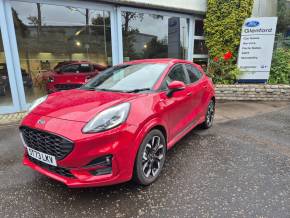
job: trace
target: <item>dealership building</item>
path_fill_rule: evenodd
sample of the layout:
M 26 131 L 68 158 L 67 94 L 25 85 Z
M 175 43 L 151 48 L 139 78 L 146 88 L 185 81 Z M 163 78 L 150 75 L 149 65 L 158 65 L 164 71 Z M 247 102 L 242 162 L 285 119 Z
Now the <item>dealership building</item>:
M 46 94 L 46 82 L 44 75 L 59 63 L 66 61 L 84 61 L 105 66 L 111 66 L 127 61 L 148 58 L 176 58 L 185 59 L 199 63 L 206 63 L 208 56 L 203 28 L 203 22 L 206 12 L 207 0 L 102 0 L 98 1 L 44 0 L 0 0 L 0 25 L 1 29 L 0 40 L 0 114 L 13 113 L 26 110 L 29 104 L 37 98 Z M 276 12 L 277 2 L 272 0 L 256 0 L 254 4 L 253 16 L 275 16 Z

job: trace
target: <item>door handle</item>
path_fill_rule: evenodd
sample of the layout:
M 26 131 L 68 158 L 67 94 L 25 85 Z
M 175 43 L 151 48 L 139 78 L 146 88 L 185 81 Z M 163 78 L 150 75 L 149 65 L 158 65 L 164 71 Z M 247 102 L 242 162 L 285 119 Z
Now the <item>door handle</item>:
M 192 96 L 192 94 L 193 93 L 189 92 L 188 91 L 187 96 Z

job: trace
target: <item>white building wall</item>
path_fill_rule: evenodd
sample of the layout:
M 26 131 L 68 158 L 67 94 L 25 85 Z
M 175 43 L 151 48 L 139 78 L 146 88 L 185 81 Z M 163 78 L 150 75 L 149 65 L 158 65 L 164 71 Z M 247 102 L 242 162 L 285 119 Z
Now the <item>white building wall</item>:
M 276 16 L 277 14 L 277 0 L 255 0 L 253 9 L 252 16 L 257 17 L 269 17 Z
M 176 10 L 176 11 L 181 10 L 196 12 L 201 13 L 206 13 L 207 7 L 207 0 L 102 0 L 105 1 L 116 3 L 132 5 L 139 5 L 146 6 L 150 8 L 168 8 Z M 253 9 L 252 16 L 257 17 L 265 17 L 276 16 L 277 12 L 277 0 L 254 0 L 254 5 Z M 290 0 L 286 0 L 289 1 L 290 3 Z
M 196 12 L 200 12 L 204 13 L 206 12 L 207 4 L 207 0 L 116 0 L 116 2 L 132 4 L 139 4 L 146 5 L 154 7 L 165 7 L 169 8 L 178 9 Z

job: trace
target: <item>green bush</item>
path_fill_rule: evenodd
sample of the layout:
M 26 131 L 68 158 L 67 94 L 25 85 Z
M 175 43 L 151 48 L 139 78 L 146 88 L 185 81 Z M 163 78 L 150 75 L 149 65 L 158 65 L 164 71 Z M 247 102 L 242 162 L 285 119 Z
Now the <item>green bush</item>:
M 253 4 L 253 0 L 208 0 L 208 8 L 206 16 L 204 30 L 205 28 L 206 43 L 209 53 L 210 58 L 208 71 L 209 75 L 212 75 L 214 81 L 218 83 L 231 83 L 235 82 L 239 72 L 236 65 L 236 59 L 240 42 L 242 26 L 246 18 L 251 16 Z M 221 60 L 226 53 L 230 52 L 233 54 L 233 58 L 229 61 L 223 62 Z M 217 62 L 213 60 L 218 58 L 220 60 Z
M 279 48 L 274 52 L 273 56 L 271 69 L 270 73 L 270 77 L 268 82 L 271 84 L 290 84 L 290 50 L 288 49 L 283 48 Z
M 210 59 L 209 64 L 209 66 L 207 72 L 208 76 L 210 76 L 215 84 L 232 84 L 236 82 L 238 78 L 241 73 L 239 69 L 235 63 L 237 61 L 233 58 L 227 60 L 216 58 L 214 60 Z

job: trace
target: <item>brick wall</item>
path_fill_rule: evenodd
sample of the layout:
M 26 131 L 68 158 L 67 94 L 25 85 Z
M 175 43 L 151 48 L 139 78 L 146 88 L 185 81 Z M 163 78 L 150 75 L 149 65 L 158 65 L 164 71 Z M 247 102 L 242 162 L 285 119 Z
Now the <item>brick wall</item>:
M 236 85 L 216 85 L 216 95 L 218 100 L 251 100 L 274 101 L 285 101 L 290 100 L 290 85 L 276 85 L 260 84 L 262 85 L 256 84 L 238 84 Z

